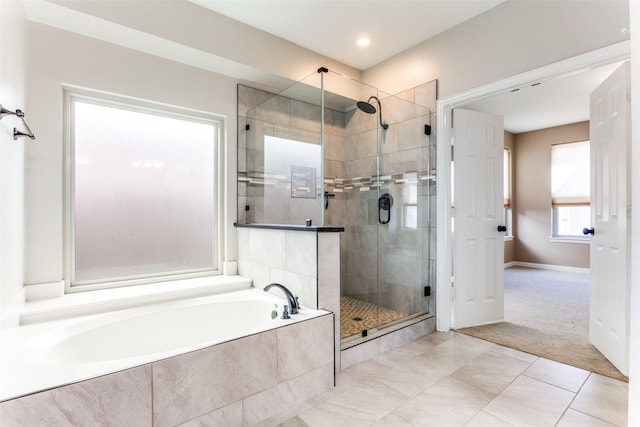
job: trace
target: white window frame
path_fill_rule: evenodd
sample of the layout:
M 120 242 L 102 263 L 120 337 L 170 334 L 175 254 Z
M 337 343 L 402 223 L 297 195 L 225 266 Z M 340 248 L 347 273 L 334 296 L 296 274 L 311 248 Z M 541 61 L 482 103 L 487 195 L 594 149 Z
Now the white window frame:
M 505 185 L 507 185 L 508 193 L 508 204 L 504 203 L 503 210 L 504 224 L 507 228 L 504 237 L 504 241 L 510 241 L 514 239 L 512 222 L 513 212 L 513 195 L 512 162 L 512 153 L 510 148 L 504 146 L 503 153 L 508 153 L 506 164 L 503 166 L 505 173 L 503 177 Z
M 180 280 L 181 281 L 222 274 L 224 254 L 224 208 L 223 191 L 225 179 L 224 154 L 226 127 L 226 121 L 224 116 L 203 111 L 179 107 L 126 96 L 113 94 L 70 85 L 63 85 L 64 101 L 64 160 L 63 164 L 64 184 L 64 275 L 65 293 L 69 293 Z M 75 192 L 74 181 L 74 168 L 73 113 L 73 103 L 77 100 L 104 106 L 174 118 L 179 118 L 213 124 L 217 133 L 214 151 L 215 158 L 214 171 L 214 225 L 215 235 L 213 239 L 215 250 L 214 268 L 205 271 L 173 273 L 143 277 L 120 278 L 116 280 L 85 283 L 74 283 L 75 264 L 74 259 L 74 196 Z
M 577 204 L 555 203 L 552 199 L 551 204 L 551 235 L 548 240 L 553 243 L 566 243 L 589 244 L 591 239 L 590 236 L 580 235 L 564 235 L 558 234 L 558 221 L 557 208 L 576 206 L 582 206 L 586 207 L 590 206 L 590 203 L 579 203 Z M 586 142 L 590 143 L 590 140 L 582 140 L 566 142 L 552 145 L 552 151 L 554 146 L 572 144 L 582 143 Z

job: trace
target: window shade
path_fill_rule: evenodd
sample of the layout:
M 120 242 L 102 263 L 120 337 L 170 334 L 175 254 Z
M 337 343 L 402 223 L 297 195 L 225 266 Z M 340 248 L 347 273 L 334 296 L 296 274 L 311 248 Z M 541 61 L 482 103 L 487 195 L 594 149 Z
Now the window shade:
M 552 205 L 590 205 L 590 154 L 589 141 L 582 141 L 580 142 L 553 145 L 551 149 L 551 175 L 552 197 Z

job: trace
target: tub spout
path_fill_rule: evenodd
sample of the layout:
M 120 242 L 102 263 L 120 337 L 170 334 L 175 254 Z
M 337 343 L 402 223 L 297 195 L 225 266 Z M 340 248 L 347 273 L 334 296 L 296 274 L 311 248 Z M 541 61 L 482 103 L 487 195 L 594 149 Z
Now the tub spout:
M 272 287 L 277 287 L 281 289 L 285 294 L 289 304 L 290 310 L 290 314 L 297 314 L 299 308 L 298 299 L 289 289 L 282 285 L 278 283 L 272 283 L 263 288 L 266 293 Z

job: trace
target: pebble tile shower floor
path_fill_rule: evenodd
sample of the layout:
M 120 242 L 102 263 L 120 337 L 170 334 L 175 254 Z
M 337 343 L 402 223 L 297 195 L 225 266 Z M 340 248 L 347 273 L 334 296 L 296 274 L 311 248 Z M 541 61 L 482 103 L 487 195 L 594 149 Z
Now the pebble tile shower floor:
M 355 335 L 359 335 L 362 331 L 371 329 L 383 324 L 389 323 L 404 318 L 407 314 L 383 307 L 351 297 L 345 296 L 341 296 L 341 323 L 340 325 L 341 339 Z

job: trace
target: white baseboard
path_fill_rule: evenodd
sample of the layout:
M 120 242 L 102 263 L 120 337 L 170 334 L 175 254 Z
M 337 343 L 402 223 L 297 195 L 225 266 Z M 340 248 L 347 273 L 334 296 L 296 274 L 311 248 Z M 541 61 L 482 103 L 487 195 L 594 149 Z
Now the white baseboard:
M 525 262 L 516 261 L 512 261 L 504 264 L 504 268 L 517 267 L 521 267 L 560 271 L 579 273 L 589 273 L 591 269 L 585 268 L 566 266 L 546 264 Z

